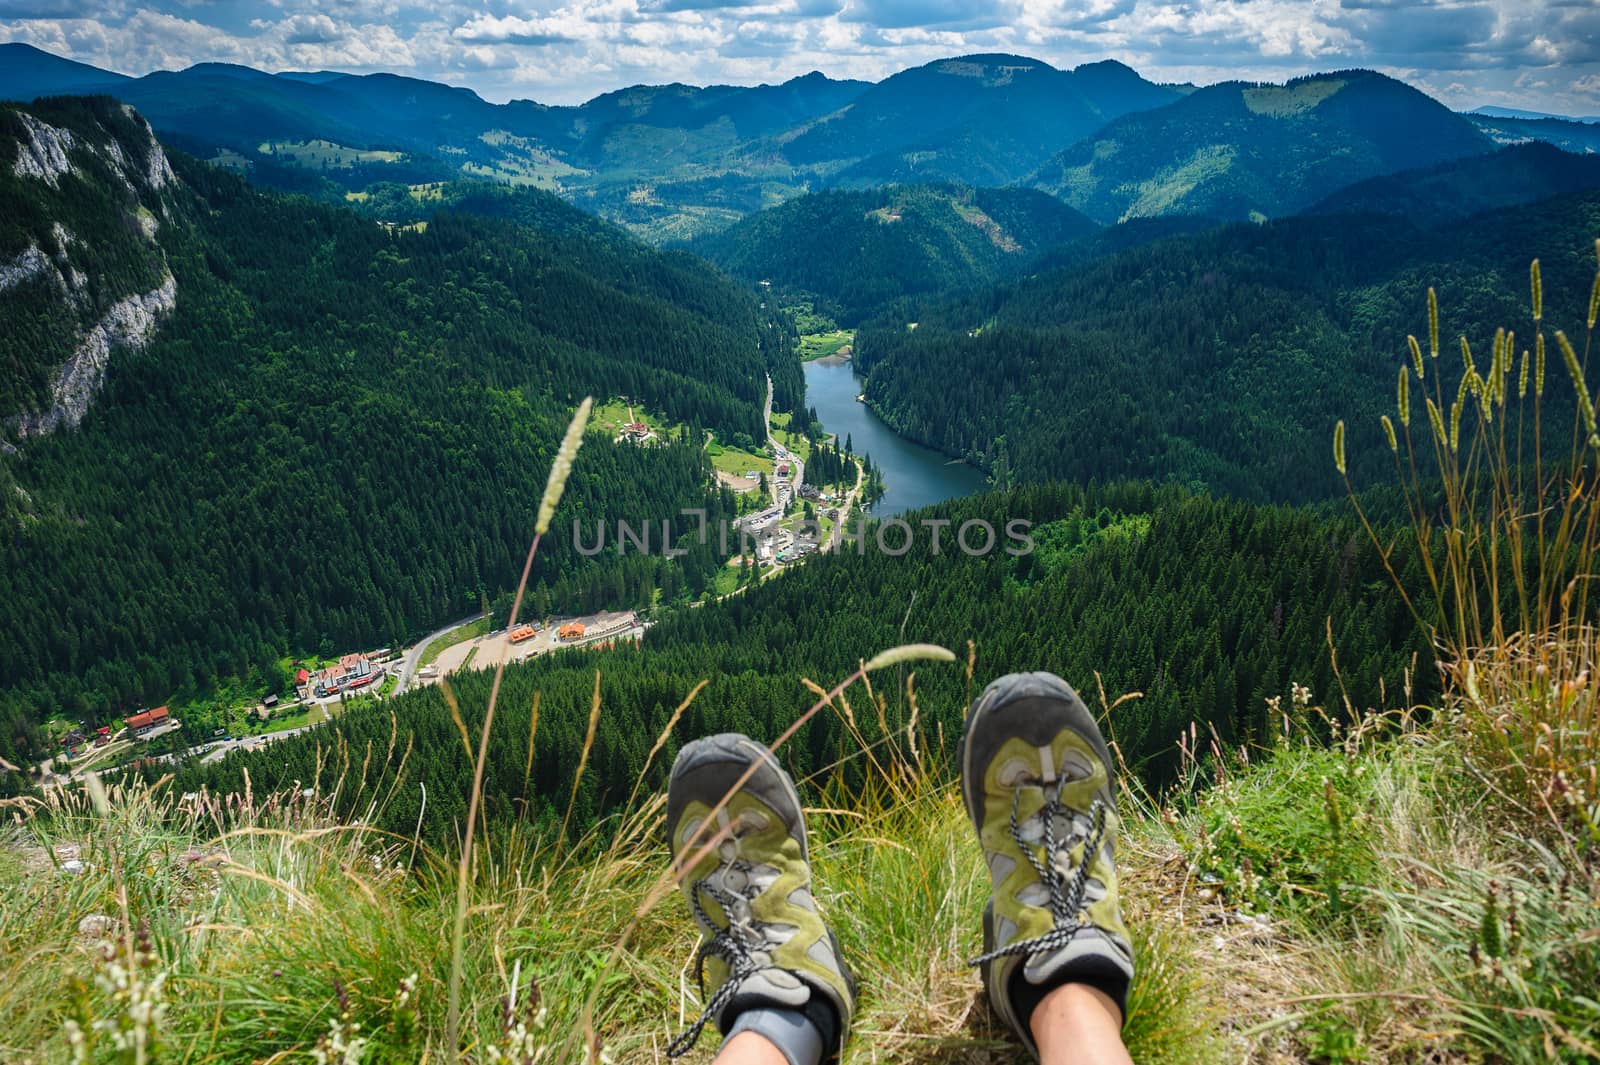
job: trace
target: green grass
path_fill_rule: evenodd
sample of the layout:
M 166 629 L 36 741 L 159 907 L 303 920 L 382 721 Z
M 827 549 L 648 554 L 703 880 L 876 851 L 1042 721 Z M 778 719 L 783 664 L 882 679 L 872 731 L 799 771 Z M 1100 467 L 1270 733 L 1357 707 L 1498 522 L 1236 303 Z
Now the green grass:
M 831 331 L 802 335 L 799 340 L 797 349 L 803 361 L 809 361 L 837 354 L 843 349 L 854 344 L 855 330 L 836 329 Z
M 736 557 L 718 570 L 714 576 L 710 587 L 714 595 L 721 596 L 729 594 L 737 588 L 741 572 L 740 560 Z
M 329 717 L 329 711 L 318 705 L 309 708 L 303 712 L 287 716 L 274 718 L 260 724 L 259 728 L 250 733 L 264 735 L 317 724 Z
M 630 404 L 620 399 L 611 399 L 594 407 L 591 414 L 590 428 L 601 430 L 614 437 L 621 433 L 623 428 L 629 421 Z M 633 403 L 631 409 L 634 419 L 646 425 L 663 440 L 673 439 L 681 427 L 681 423 L 676 423 L 659 414 L 648 411 L 641 404 Z
M 482 618 L 451 630 L 437 637 L 426 645 L 418 662 L 419 668 L 434 662 L 443 651 L 462 642 L 485 635 L 488 631 L 489 618 Z
M 1194 762 L 1180 791 L 1157 799 L 1134 787 L 1121 797 L 1120 882 L 1139 963 L 1124 1034 L 1135 1061 L 1184 1065 L 1214 1062 L 1585 1061 L 1600 1035 L 1600 949 L 1592 930 L 1600 876 L 1591 864 L 1566 865 L 1482 806 L 1482 786 L 1465 767 L 1450 716 L 1367 718 L 1332 747 L 1308 739 L 1322 712 L 1295 701 L 1290 734 L 1273 749 Z M 164 1061 L 304 1060 L 337 1032 L 367 1041 L 365 1062 L 448 1060 L 443 1038 L 455 859 L 365 827 L 329 824 L 320 795 L 242 798 L 230 830 L 191 814 L 168 788 L 113 787 L 100 806 L 85 793 L 51 794 L 0 835 L 0 1010 L 0 1060 L 64 1060 L 68 1024 L 138 1025 L 127 1004 L 95 984 L 112 973 L 77 923 L 95 913 L 145 931 L 109 949 L 146 955 L 132 977 L 166 1006 L 156 1025 Z M 506 1039 L 501 1001 L 537 983 L 545 1016 L 532 1035 L 549 1062 L 578 1062 L 588 1001 L 599 1041 L 616 1062 L 662 1061 L 664 1044 L 700 1007 L 691 983 L 680 979 L 696 938 L 684 899 L 664 886 L 658 797 L 644 796 L 633 813 L 558 848 L 516 825 L 480 848 L 467 882 L 462 1019 L 469 1058 Z M 1025 1060 L 990 1017 L 968 958 L 979 951 L 988 879 L 958 791 L 931 735 L 873 746 L 873 771 L 864 787 L 825 787 L 808 815 L 817 896 L 860 985 L 854 1036 L 841 1065 L 954 1065 Z M 77 844 L 87 870 L 74 878 L 22 858 L 24 847 Z M 116 1061 L 102 1031 L 86 1060 Z M 714 1035 L 689 1061 L 710 1061 Z M 1335 881 L 1349 906 L 1327 905 Z M 1251 884 L 1253 875 L 1278 881 L 1283 891 Z
M 768 454 L 733 447 L 712 441 L 706 448 L 706 452 L 715 470 L 741 476 L 748 471 L 754 470 L 771 478 L 775 465 L 774 461 Z
M 315 168 L 326 167 L 342 169 L 365 163 L 392 163 L 402 161 L 404 153 L 393 151 L 357 149 L 320 139 L 303 142 L 264 142 L 257 148 L 258 153 L 303 166 Z

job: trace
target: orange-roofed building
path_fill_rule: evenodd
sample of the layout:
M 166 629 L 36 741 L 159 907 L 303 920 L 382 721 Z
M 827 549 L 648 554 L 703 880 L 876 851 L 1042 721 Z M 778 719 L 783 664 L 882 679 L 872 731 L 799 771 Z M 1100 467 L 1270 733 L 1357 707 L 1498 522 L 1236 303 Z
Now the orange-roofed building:
M 531 626 L 527 625 L 523 625 L 512 631 L 509 635 L 509 639 L 512 644 L 519 644 L 531 638 L 535 635 L 535 629 Z
M 558 632 L 559 638 L 567 640 L 583 637 L 587 629 L 582 623 L 572 622 L 561 626 Z
M 142 711 L 126 719 L 125 724 L 128 730 L 136 737 L 144 736 L 156 728 L 168 723 L 170 719 L 169 709 L 165 705 L 152 709 Z

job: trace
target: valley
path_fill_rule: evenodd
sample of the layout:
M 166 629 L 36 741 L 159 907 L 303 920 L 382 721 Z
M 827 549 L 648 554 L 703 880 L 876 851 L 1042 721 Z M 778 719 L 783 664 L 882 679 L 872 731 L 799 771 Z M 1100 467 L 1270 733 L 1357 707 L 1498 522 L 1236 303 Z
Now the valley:
M 1173 1065 L 1588 1061 L 1600 1036 L 1593 901 L 1600 888 L 1600 698 L 1592 681 L 1600 622 L 1600 428 L 1589 383 L 1600 292 L 1600 124 L 1504 109 L 1459 110 L 1420 76 L 1293 67 L 1279 82 L 1170 83 L 1109 58 L 1066 65 L 988 50 L 945 56 L 862 80 L 814 73 L 767 85 L 627 85 L 577 103 L 491 102 L 469 87 L 405 75 L 208 62 L 126 77 L 12 40 L 0 46 L 0 283 L 0 832 L 0 1059 L 126 1065 L 133 1030 L 156 1061 L 656 1061 L 709 994 L 691 979 L 694 926 L 661 842 L 673 761 L 692 739 L 736 732 L 772 744 L 815 845 L 820 900 L 859 974 L 863 1023 L 840 1065 L 968 1065 L 1022 1054 L 980 1005 L 984 858 L 970 828 L 998 795 L 963 790 L 976 695 L 1005 674 L 1046 669 L 1070 680 L 1107 743 L 1012 785 L 1009 839 L 1034 858 L 1016 823 L 1024 789 L 1080 838 L 1050 860 L 1120 863 L 1139 968 L 1118 1030 L 1135 1059 Z M 1054 864 L 1050 921 L 1092 909 Z M 524 48 L 569 47 L 506 16 Z M 639 8 L 640 26 L 707 16 Z M 1095 794 L 1089 813 L 1063 806 L 1068 787 Z M 461 36 L 462 64 L 500 54 Z

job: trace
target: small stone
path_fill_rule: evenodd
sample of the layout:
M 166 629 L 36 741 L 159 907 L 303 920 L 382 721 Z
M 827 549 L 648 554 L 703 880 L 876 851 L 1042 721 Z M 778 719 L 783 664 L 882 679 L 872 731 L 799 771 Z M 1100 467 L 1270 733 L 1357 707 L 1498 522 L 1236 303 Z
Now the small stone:
M 113 917 L 103 914 L 89 914 L 82 918 L 77 926 L 79 935 L 88 938 L 96 939 L 109 937 L 114 934 L 118 923 Z
M 62 862 L 60 866 L 62 872 L 71 875 L 78 875 L 85 871 L 86 866 L 81 860 L 75 859 L 69 859 Z

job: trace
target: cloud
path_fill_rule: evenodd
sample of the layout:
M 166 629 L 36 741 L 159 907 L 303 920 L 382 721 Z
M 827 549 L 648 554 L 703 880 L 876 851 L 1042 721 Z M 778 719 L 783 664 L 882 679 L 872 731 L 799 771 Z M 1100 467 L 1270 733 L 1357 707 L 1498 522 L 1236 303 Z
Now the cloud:
M 455 40 L 480 44 L 484 43 L 530 45 L 534 46 L 573 42 L 580 39 L 560 27 L 558 20 L 509 17 L 480 16 L 454 29 L 451 35 Z
M 300 14 L 292 17 L 281 24 L 284 33 L 283 40 L 288 44 L 329 44 L 342 40 L 345 35 L 329 16 L 320 14 Z
M 1317 70 L 1366 65 L 1405 78 L 1459 107 L 1491 102 L 1551 111 L 1593 111 L 1600 74 L 1600 6 L 1592 0 L 491 0 L 257 0 L 0 0 L 0 40 L 20 40 L 68 57 L 135 74 L 210 60 L 245 63 L 269 70 L 316 68 L 396 71 L 472 87 L 490 98 L 531 97 L 547 102 L 574 102 L 633 82 L 769 83 L 817 69 L 836 77 L 878 78 L 934 59 L 979 51 L 1016 52 L 1063 67 L 1113 57 L 1160 81 L 1277 80 Z
M 747 8 L 757 6 L 763 0 L 645 0 L 640 10 L 652 12 L 708 11 L 717 11 Z

